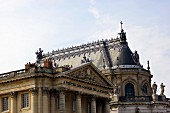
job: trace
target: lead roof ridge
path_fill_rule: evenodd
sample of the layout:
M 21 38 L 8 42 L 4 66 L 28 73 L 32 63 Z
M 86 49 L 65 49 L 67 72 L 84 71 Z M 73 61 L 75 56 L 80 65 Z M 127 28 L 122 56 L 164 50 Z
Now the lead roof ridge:
M 118 42 L 119 44 L 120 40 L 117 36 L 117 38 L 105 39 L 95 41 L 89 42 L 85 44 L 83 44 L 76 46 L 69 47 L 61 49 L 55 50 L 54 50 L 51 52 L 49 52 L 43 55 L 44 57 L 48 57 L 53 55 L 67 52 L 72 52 L 70 51 L 76 52 L 80 52 L 80 49 L 85 49 L 89 48 L 90 49 L 91 48 L 92 50 L 94 46 L 95 48 L 98 44 L 101 48 L 103 46 L 100 46 L 104 43 L 103 42 L 107 43 L 108 45 L 112 43 L 114 43 L 116 46 L 116 42 Z M 76 51 L 77 50 L 79 51 Z

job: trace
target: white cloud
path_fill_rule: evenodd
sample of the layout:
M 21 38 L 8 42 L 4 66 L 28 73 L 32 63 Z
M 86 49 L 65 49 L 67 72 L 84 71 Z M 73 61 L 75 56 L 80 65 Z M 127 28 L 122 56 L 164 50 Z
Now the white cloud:
M 96 0 L 89 0 L 89 2 L 91 5 L 95 5 L 96 4 Z
M 100 15 L 98 10 L 94 7 L 91 6 L 88 10 L 96 19 L 99 19 Z

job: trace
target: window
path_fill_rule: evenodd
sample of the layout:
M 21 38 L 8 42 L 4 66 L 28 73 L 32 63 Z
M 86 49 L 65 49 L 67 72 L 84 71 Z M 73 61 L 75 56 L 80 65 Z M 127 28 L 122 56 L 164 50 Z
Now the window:
M 3 106 L 1 107 L 3 107 L 3 111 L 7 111 L 8 109 L 8 97 L 4 97 L 3 99 L 2 97 L 2 102 Z
M 129 96 L 130 97 L 135 96 L 134 85 L 130 83 L 129 83 L 125 85 L 125 96 Z
M 144 94 L 147 94 L 147 84 L 144 84 L 142 88 Z
M 23 94 L 22 95 L 22 108 L 28 107 L 29 105 L 29 94 L 27 93 Z

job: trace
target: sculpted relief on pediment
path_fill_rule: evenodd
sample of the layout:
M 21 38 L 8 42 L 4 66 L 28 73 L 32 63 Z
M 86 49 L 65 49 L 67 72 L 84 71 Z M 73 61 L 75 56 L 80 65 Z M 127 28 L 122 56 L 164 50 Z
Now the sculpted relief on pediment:
M 83 68 L 79 68 L 81 69 L 72 72 L 68 74 L 70 76 L 75 78 L 84 80 L 89 82 L 93 82 L 99 84 L 106 85 L 100 74 L 96 72 L 93 68 L 89 67 L 85 67 Z

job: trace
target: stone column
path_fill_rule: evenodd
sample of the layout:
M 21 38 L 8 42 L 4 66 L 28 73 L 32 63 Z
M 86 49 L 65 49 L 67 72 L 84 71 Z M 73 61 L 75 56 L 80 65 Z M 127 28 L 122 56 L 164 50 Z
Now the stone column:
M 54 89 L 53 89 L 51 91 L 51 113 L 55 113 L 56 109 L 55 111 L 56 104 L 55 99 L 56 90 Z
M 37 113 L 38 111 L 38 99 L 37 98 L 38 88 L 32 88 L 30 89 L 31 93 L 31 113 Z
M 81 100 L 81 93 L 79 91 L 76 96 L 76 113 L 82 113 Z
M 48 94 L 49 96 L 49 92 L 48 88 L 44 87 L 43 90 L 43 113 L 49 113 L 49 101 L 48 96 L 49 98 Z
M 42 88 L 39 88 L 38 91 L 38 113 L 42 113 Z
M 103 105 L 102 107 L 102 102 L 98 102 L 100 103 L 97 103 L 97 113 L 102 113 L 102 109 Z
M 65 113 L 65 92 L 63 91 L 59 91 L 59 113 Z
M 105 113 L 110 113 L 110 105 L 109 104 L 110 100 L 108 99 L 106 99 L 105 102 Z
M 91 113 L 96 113 L 96 96 L 92 96 L 91 99 Z
M 17 113 L 17 92 L 12 92 L 10 93 L 11 97 L 11 113 Z

